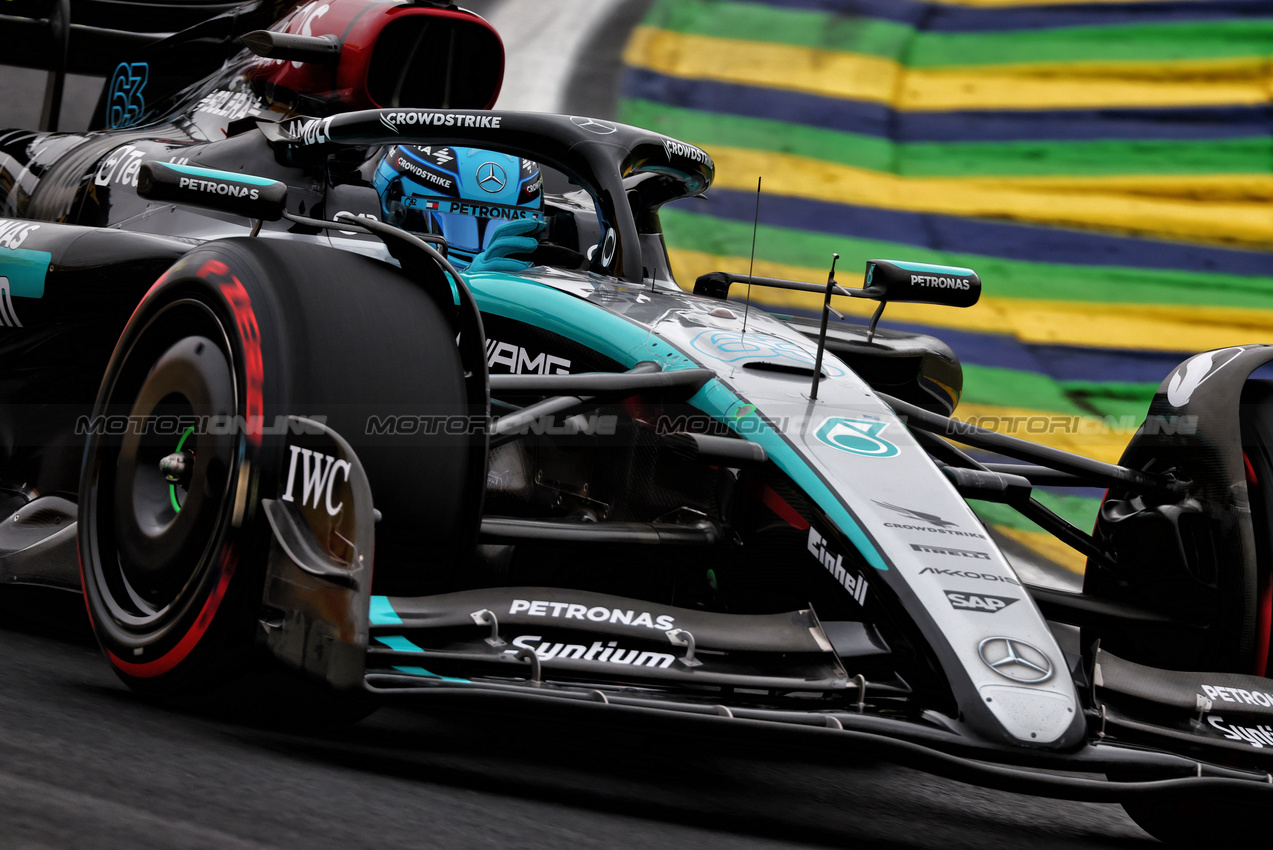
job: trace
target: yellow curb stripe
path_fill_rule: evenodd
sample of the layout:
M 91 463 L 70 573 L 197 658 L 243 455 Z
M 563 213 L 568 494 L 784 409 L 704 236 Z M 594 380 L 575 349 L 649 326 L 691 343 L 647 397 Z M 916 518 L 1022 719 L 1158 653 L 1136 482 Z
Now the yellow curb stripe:
M 995 524 L 994 528 L 997 532 L 1019 543 L 1070 572 L 1080 576 L 1085 575 L 1086 557 L 1049 534 L 1042 532 L 1024 531 Z
M 1070 62 L 928 69 L 909 68 L 890 58 L 773 43 L 710 37 L 641 26 L 632 33 L 623 58 L 628 65 L 672 76 L 804 92 L 822 96 L 889 104 L 900 110 L 1023 109 L 1230 105 L 1267 103 L 1270 96 L 1270 59 L 1265 56 L 1149 62 Z
M 763 175 L 766 192 L 815 200 L 913 212 L 1001 219 L 1039 225 L 1058 226 L 1266 248 L 1273 247 L 1273 174 L 1253 175 L 1157 176 L 1099 178 L 977 178 L 905 177 L 803 157 L 745 149 L 714 146 L 708 149 L 717 165 L 715 188 L 754 192 L 756 176 Z

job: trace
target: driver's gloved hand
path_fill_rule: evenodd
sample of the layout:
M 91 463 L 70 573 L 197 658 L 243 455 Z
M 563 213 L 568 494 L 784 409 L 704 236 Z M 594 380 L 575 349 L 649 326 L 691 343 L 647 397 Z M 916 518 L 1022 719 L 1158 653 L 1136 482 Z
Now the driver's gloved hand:
M 517 272 L 529 268 L 533 263 L 529 257 L 539 246 L 538 238 L 546 229 L 546 222 L 530 218 L 506 222 L 481 254 L 476 255 L 466 272 Z

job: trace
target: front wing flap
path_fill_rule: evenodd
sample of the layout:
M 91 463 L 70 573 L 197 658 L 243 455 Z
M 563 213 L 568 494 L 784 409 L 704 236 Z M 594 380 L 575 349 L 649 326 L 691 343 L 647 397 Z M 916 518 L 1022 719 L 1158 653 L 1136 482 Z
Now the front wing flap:
M 419 598 L 373 597 L 368 665 L 372 670 L 410 672 L 422 675 L 522 677 L 550 677 L 571 680 L 625 681 L 685 687 L 735 687 L 811 691 L 845 691 L 850 678 L 812 609 L 769 615 L 728 615 L 679 608 L 590 592 L 532 587 L 483 589 Z
M 1120 737 L 1223 761 L 1236 759 L 1273 768 L 1273 679 L 1230 673 L 1207 673 L 1166 670 L 1136 664 L 1098 648 L 1095 653 L 1093 672 L 1093 696 L 1107 733 L 1116 733 Z

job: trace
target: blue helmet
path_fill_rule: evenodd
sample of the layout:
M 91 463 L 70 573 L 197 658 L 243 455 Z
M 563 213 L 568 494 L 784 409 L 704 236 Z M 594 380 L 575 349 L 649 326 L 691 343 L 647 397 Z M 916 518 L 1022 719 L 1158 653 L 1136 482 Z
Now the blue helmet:
M 378 164 L 372 180 L 381 200 L 382 220 L 410 231 L 440 235 L 447 240 L 451 262 L 463 269 L 482 251 L 505 222 L 530 218 L 542 220 L 543 181 L 539 164 L 527 159 L 471 148 L 399 144 L 392 146 Z

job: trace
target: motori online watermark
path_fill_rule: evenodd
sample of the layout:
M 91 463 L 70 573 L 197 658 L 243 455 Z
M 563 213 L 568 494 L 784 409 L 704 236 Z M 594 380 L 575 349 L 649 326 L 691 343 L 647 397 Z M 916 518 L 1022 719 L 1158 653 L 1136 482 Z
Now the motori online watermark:
M 567 417 L 547 415 L 500 423 L 500 418 L 481 414 L 407 414 L 368 415 L 361 437 L 500 434 L 511 436 L 541 435 L 554 436 L 615 436 L 619 429 L 619 416 L 612 414 L 579 414 Z M 1030 437 L 1068 435 L 1081 437 L 1128 436 L 1135 434 L 1192 436 L 1198 432 L 1198 416 L 1151 415 L 1142 420 L 1135 416 L 1105 417 L 1054 414 L 1012 415 L 985 414 L 948 422 L 938 433 L 954 438 L 984 429 L 1010 435 Z M 271 418 L 234 416 L 99 414 L 78 416 L 75 426 L 75 435 L 151 435 L 180 437 L 189 431 L 197 435 L 227 435 L 244 434 L 268 436 L 321 433 L 330 417 L 316 413 L 301 417 L 280 415 Z M 772 431 L 789 432 L 800 424 L 801 417 L 763 417 L 754 413 L 724 422 L 705 413 L 662 414 L 652 425 L 657 434 L 732 432 L 745 437 Z
M 1132 416 L 1096 416 L 1053 414 L 1001 415 L 985 414 L 950 420 L 944 429 L 922 428 L 949 437 L 972 434 L 981 429 L 1017 436 L 1073 435 L 1078 436 L 1130 436 L 1138 432 L 1151 435 L 1192 435 L 1198 433 L 1198 417 L 1194 415 L 1153 415 L 1143 418 Z M 660 416 L 655 425 L 656 432 L 663 435 L 686 432 L 707 433 L 728 430 L 743 436 L 755 435 L 770 431 L 789 432 L 798 429 L 803 417 L 790 416 L 762 417 L 753 412 L 725 422 L 707 414 L 698 413 Z M 901 415 L 896 419 L 904 425 L 908 417 Z
M 1198 415 L 1150 415 L 1143 418 L 1131 415 L 1098 417 L 1094 416 L 1055 414 L 999 415 L 984 414 L 951 421 L 943 433 L 948 436 L 972 433 L 976 427 L 1012 435 L 1050 435 L 1061 434 L 1087 436 L 1110 435 L 1132 435 L 1138 431 L 1148 435 L 1175 435 L 1188 436 L 1198 433 Z
M 502 435 L 613 436 L 618 432 L 618 416 L 611 414 L 576 415 L 563 418 L 547 415 L 528 418 L 497 428 L 498 419 L 483 415 L 449 414 L 413 414 L 368 415 L 362 435 L 347 435 L 370 437 L 447 435 L 477 435 L 497 432 Z M 272 436 L 295 434 L 321 434 L 330 419 L 325 415 L 308 415 L 303 417 L 280 415 L 271 418 L 234 416 L 100 414 L 79 416 L 74 429 L 77 436 L 105 435 L 109 436 L 146 435 L 181 437 L 187 433 L 216 436 L 242 434 Z
M 510 414 L 501 427 L 501 419 L 483 416 L 414 414 L 371 416 L 367 419 L 365 436 L 382 436 L 475 435 L 487 433 L 498 433 L 502 436 L 546 435 L 555 436 L 613 436 L 618 433 L 618 416 L 613 414 L 582 414 L 561 418 L 551 415 L 512 420 L 518 414 Z
M 322 434 L 327 420 L 326 415 L 312 415 L 301 417 L 278 415 L 267 422 L 264 418 L 222 415 L 170 415 L 99 414 L 78 416 L 74 432 L 78 436 L 104 435 L 111 436 L 139 435 L 170 436 L 179 438 L 186 434 L 216 436 L 244 434 L 269 436 L 295 434 Z

